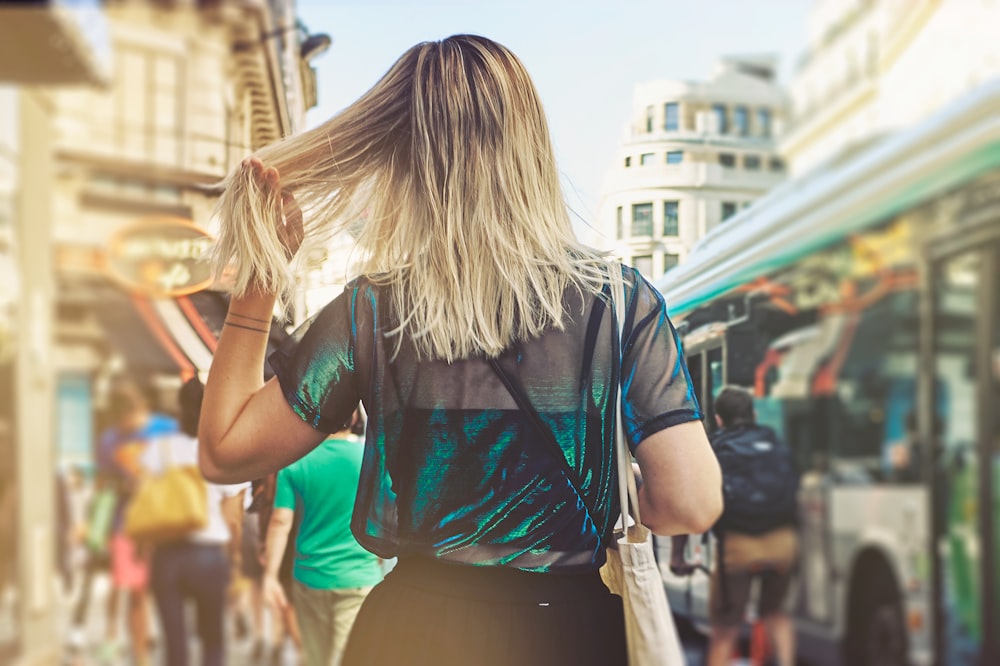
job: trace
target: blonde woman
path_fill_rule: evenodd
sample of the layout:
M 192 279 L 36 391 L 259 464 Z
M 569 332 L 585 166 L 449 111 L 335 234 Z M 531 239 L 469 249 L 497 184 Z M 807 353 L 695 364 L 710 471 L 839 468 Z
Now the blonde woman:
M 460 35 L 411 47 L 370 91 L 325 124 L 262 150 L 232 174 L 219 208 L 222 224 L 217 260 L 235 276 L 234 297 L 208 382 L 201 433 L 201 468 L 211 481 L 231 482 L 260 477 L 305 455 L 345 420 L 360 399 L 370 419 L 352 526 L 358 542 L 383 558 L 398 556 L 398 566 L 366 598 L 348 644 L 344 664 L 620 664 L 626 661 L 621 601 L 606 590 L 598 574 L 617 517 L 613 441 L 616 385 L 622 384 L 626 433 L 645 481 L 639 494 L 644 521 L 658 534 L 700 532 L 712 526 L 721 509 L 721 478 L 662 297 L 632 269 L 614 264 L 574 239 L 539 96 L 522 64 L 508 49 L 484 37 Z M 292 285 L 289 262 L 300 246 L 344 229 L 353 233 L 367 259 L 363 273 L 269 360 L 277 378 L 261 382 L 271 311 Z M 626 311 L 611 312 L 609 284 L 626 280 Z M 626 318 L 620 359 L 616 317 Z

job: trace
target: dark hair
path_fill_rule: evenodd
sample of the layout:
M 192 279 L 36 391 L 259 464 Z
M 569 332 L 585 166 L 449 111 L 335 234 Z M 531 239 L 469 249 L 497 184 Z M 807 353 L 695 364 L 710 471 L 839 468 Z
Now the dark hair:
M 138 411 L 148 408 L 148 402 L 141 389 L 134 383 L 128 380 L 119 380 L 111 389 L 108 396 L 107 417 L 112 425 L 119 425 L 122 420 Z
M 755 423 L 753 396 L 746 390 L 735 387 L 725 387 L 716 398 L 714 405 L 715 412 L 721 420 L 724 427 L 730 427 L 742 423 Z
M 197 436 L 201 409 L 204 393 L 204 386 L 197 376 L 184 383 L 179 391 L 178 398 L 180 409 L 180 427 L 183 432 L 193 437 Z

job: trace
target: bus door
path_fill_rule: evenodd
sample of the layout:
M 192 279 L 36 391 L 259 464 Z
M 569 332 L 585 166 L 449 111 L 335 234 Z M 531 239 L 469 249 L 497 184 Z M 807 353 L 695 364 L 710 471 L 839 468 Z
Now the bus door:
M 918 424 L 926 454 L 925 472 L 931 484 L 933 543 L 934 634 L 936 663 L 952 666 L 1000 664 L 1000 616 L 998 586 L 1000 519 L 1000 225 L 995 224 L 958 248 L 941 248 L 944 253 L 932 256 L 929 275 L 930 317 L 925 326 L 930 374 L 923 378 L 922 407 Z
M 689 535 L 685 557 L 686 562 L 700 564 L 705 568 L 683 578 L 672 575 L 668 567 L 671 538 L 656 538 L 657 557 L 663 577 L 667 584 L 667 592 L 672 608 L 700 623 L 707 620 L 709 583 L 707 570 L 713 566 L 712 557 L 714 552 L 710 535 Z M 714 398 L 725 384 L 725 348 L 723 330 L 719 329 L 708 335 L 699 335 L 684 340 L 684 352 L 694 391 L 703 413 L 706 430 L 710 433 L 715 429 L 714 412 Z
M 693 344 L 685 341 L 684 346 L 685 357 L 695 393 L 702 411 L 705 416 L 705 426 L 709 434 L 715 430 L 714 411 L 714 399 L 724 386 L 727 380 L 725 371 L 726 355 L 723 331 L 720 330 L 717 334 L 700 340 Z

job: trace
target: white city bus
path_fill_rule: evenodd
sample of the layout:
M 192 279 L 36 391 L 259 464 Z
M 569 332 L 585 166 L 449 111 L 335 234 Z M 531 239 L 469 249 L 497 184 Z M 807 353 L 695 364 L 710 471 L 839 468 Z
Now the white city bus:
M 924 122 L 784 185 L 707 235 L 683 265 L 665 274 L 658 283 L 682 338 L 691 374 L 711 428 L 714 396 L 725 383 L 753 389 L 759 420 L 776 428 L 794 449 L 803 477 L 800 507 L 801 557 L 794 609 L 802 654 L 813 663 L 870 664 L 1000 664 L 1000 572 L 1000 287 L 1000 84 L 997 80 Z M 657 539 L 657 550 L 673 610 L 705 627 L 708 583 L 704 572 L 685 579 L 668 573 L 669 539 Z M 711 539 L 691 538 L 689 555 L 712 565 Z

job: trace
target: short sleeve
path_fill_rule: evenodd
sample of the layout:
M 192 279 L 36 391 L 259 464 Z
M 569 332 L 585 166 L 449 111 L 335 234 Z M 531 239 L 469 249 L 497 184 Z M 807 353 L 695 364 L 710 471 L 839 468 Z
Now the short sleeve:
M 656 432 L 678 424 L 698 420 L 703 418 L 683 354 L 680 339 L 667 314 L 666 305 L 661 294 L 636 271 L 628 270 L 625 277 L 633 286 L 627 286 L 627 306 L 622 365 L 622 408 L 624 428 L 629 445 L 633 450 L 643 440 Z
M 370 331 L 370 326 L 359 326 L 359 308 L 370 312 L 370 308 L 364 308 L 356 281 L 309 321 L 301 326 L 268 360 L 278 379 L 284 396 L 295 413 L 315 429 L 329 434 L 341 428 L 359 401 L 356 357 L 355 353 L 358 331 Z M 372 321 L 370 314 L 364 321 Z
M 285 468 L 278 472 L 277 477 L 273 508 L 277 509 L 281 508 L 294 510 L 296 507 L 295 495 L 291 481 L 291 476 L 292 472 L 290 468 Z

